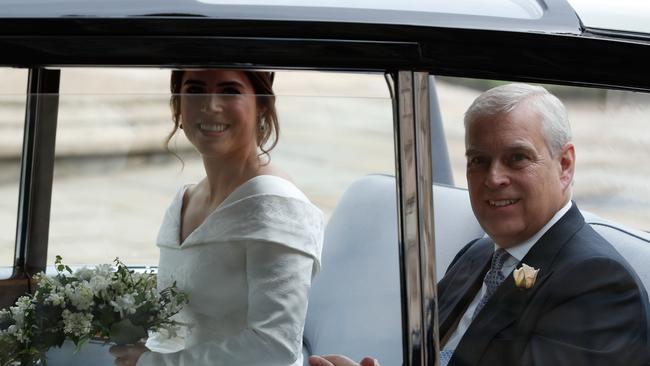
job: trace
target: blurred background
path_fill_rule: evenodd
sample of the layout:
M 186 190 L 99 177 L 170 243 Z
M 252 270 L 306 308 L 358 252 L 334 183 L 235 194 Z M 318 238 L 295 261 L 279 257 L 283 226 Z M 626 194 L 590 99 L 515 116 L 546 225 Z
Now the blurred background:
M 173 135 L 167 152 L 163 144 L 172 127 L 169 105 L 169 70 L 143 69 L 62 69 L 48 259 L 49 264 L 58 253 L 69 264 L 91 264 L 109 262 L 118 256 L 129 265 L 157 264 L 156 234 L 164 213 L 178 187 L 203 178 L 203 163 L 182 134 Z M 273 161 L 287 171 L 307 196 L 329 216 L 346 187 L 367 173 L 395 174 L 392 126 L 392 105 L 383 74 L 365 74 L 284 71 L 276 74 L 274 85 L 281 128 L 279 144 L 271 153 Z M 647 178 L 650 174 L 650 125 L 646 119 L 650 110 L 649 94 L 597 89 L 549 86 L 567 105 L 577 151 L 577 169 L 573 196 L 581 208 L 639 229 L 650 230 L 650 185 Z M 0 69 L 0 183 L 0 266 L 11 266 L 13 261 L 20 166 L 25 107 L 26 70 Z M 436 84 L 456 186 L 466 187 L 465 176 L 463 113 L 479 93 L 502 82 L 498 81 L 437 77 Z

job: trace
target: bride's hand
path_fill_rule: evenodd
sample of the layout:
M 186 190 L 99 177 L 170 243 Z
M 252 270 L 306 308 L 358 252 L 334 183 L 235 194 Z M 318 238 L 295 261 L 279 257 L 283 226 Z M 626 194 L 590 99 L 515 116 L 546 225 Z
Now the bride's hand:
M 118 345 L 110 347 L 109 351 L 111 355 L 115 357 L 115 365 L 120 366 L 135 366 L 142 353 L 149 351 L 149 349 L 142 343 L 138 343 L 134 345 Z

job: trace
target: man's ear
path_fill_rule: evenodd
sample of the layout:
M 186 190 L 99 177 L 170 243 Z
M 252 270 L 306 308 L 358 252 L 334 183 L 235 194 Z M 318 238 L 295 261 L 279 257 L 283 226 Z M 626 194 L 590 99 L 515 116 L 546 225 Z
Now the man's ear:
M 570 186 L 573 180 L 575 169 L 575 149 L 573 143 L 566 143 L 562 148 L 560 154 L 560 180 L 563 185 L 565 189 Z

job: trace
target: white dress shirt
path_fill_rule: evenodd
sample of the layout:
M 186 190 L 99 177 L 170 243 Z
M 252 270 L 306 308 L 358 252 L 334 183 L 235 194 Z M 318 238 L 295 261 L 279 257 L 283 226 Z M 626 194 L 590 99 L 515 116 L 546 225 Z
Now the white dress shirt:
M 510 274 L 521 261 L 540 238 L 558 221 L 568 212 L 572 204 L 570 200 L 566 205 L 561 208 L 539 231 L 526 241 L 506 249 L 510 256 L 505 262 L 500 272 L 506 279 Z M 454 332 L 443 347 L 443 350 L 455 350 L 464 334 L 471 324 L 474 312 L 481 299 L 485 294 L 487 290 L 486 284 L 483 282 L 480 290 L 475 296 L 460 320 Z M 495 252 L 499 247 L 495 241 Z

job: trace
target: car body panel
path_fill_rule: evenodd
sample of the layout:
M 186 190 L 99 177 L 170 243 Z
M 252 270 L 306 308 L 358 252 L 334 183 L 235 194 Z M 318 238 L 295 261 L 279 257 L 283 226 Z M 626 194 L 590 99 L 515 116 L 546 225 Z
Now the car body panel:
M 488 7 L 483 3 L 470 0 L 460 1 L 449 4 L 442 2 L 422 3 L 414 2 L 374 4 L 350 2 L 340 6 L 331 1 L 257 3 L 184 0 L 180 1 L 169 1 L 161 0 L 139 1 L 117 0 L 110 3 L 99 1 L 67 0 L 22 2 L 13 0 L 5 2 L 0 18 L 79 18 L 136 18 L 167 17 L 171 18 L 194 17 L 223 20 L 265 20 L 297 22 L 375 24 L 410 26 L 443 26 L 482 29 L 505 30 L 523 30 L 550 33 L 580 33 L 580 23 L 567 2 L 563 0 L 531 1 L 513 1 L 491 2 Z

